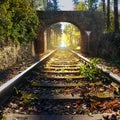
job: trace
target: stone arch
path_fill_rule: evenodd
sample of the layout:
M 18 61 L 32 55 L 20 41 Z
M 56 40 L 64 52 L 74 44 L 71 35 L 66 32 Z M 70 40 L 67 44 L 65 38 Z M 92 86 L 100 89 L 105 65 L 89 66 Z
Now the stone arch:
M 39 32 L 37 40 L 36 52 L 37 54 L 45 52 L 44 51 L 44 30 L 48 27 L 58 22 L 68 22 L 73 24 L 78 27 L 78 28 L 80 31 L 82 36 L 81 51 L 81 52 L 85 53 L 88 52 L 88 53 L 96 55 L 98 50 L 100 39 L 104 29 L 104 14 L 102 12 L 98 12 L 82 11 L 37 11 L 39 19 L 43 21 L 43 25 Z M 90 40 L 88 44 L 88 37 L 86 33 L 85 34 L 85 30 L 89 30 L 91 31 Z M 89 43 L 89 51 L 87 46 Z

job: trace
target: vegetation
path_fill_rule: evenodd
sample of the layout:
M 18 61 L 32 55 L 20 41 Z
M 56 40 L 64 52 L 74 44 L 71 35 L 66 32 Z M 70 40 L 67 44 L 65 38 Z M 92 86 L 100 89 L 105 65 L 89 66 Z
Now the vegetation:
M 62 31 L 61 30 L 61 24 L 59 23 L 55 23 L 57 24 L 54 24 L 48 28 L 46 30 L 46 36 L 48 40 L 49 38 L 48 43 L 49 41 L 48 46 L 48 48 L 53 48 L 58 46 L 58 43 L 57 45 L 55 41 L 59 41 Z M 47 1 L 47 2 L 48 3 L 43 5 L 45 9 L 43 10 L 48 11 L 59 11 L 60 10 L 58 4 L 58 0 L 50 0 L 52 1 L 44 0 Z
M 120 23 L 119 19 L 118 4 L 118 0 L 111 0 L 113 1 L 109 0 L 105 1 L 106 0 L 102 0 L 98 2 L 98 0 L 84 0 L 83 2 L 79 2 L 75 7 L 75 10 L 82 10 L 86 11 L 84 10 L 93 11 L 103 11 L 105 16 L 105 31 L 108 32 L 119 32 L 119 21 Z
M 29 104 L 35 99 L 37 98 L 36 95 L 29 93 L 23 93 L 21 97 L 21 99 L 22 99 L 24 103 Z
M 77 5 L 79 2 L 79 0 L 72 0 L 74 5 Z
M 1 2 L 0 5 L 0 41 L 2 44 L 5 40 L 5 43 L 7 39 L 8 40 L 10 36 L 10 31 L 12 27 L 11 15 L 10 11 L 9 13 L 7 9 L 9 8 L 9 3 L 7 2 L 5 3 Z
M 59 10 L 58 1 L 59 0 L 51 0 L 53 1 L 48 1 L 47 4 L 47 6 L 45 10 L 50 11 L 50 10 L 53 11 L 58 11 Z
M 59 23 L 55 23 L 57 24 L 54 24 L 47 29 L 46 32 L 46 36 L 48 40 L 49 38 L 48 44 L 48 48 L 53 48 L 56 47 L 54 48 L 58 47 L 58 43 L 60 43 L 55 41 L 60 41 L 61 33 L 62 35 L 61 24 Z
M 30 2 L 27 0 L 26 1 L 22 0 L 6 0 L 1 2 L 0 3 L 0 43 L 2 43 L 2 45 L 6 43 L 12 42 L 17 43 L 22 43 L 27 42 L 31 40 L 35 39 L 37 31 L 37 28 L 39 24 L 38 18 L 36 14 L 36 12 L 31 6 Z
M 80 46 L 80 36 L 81 38 L 80 32 L 78 28 L 72 24 L 66 24 L 64 28 L 64 31 L 63 31 L 65 35 L 64 41 L 65 39 L 66 41 L 65 42 L 67 43 L 69 47 L 76 48 L 79 46 Z
M 42 10 L 40 11 L 44 10 L 44 7 L 41 6 L 43 6 L 43 2 L 44 0 L 29 0 L 32 7 L 37 10 Z M 47 1 L 45 0 L 46 1 L 46 5 L 47 3 Z
M 120 34 L 118 33 L 114 33 L 110 32 L 112 33 L 107 33 L 103 35 L 103 39 L 101 45 L 102 43 L 101 48 L 104 48 L 105 49 L 103 54 L 102 55 L 109 58 L 115 58 L 120 55 L 120 46 L 119 48 L 120 44 Z M 110 56 L 106 56 L 106 54 L 108 55 Z M 108 54 L 109 53 L 111 54 Z
M 119 30 L 119 21 L 117 20 L 119 20 L 118 16 L 119 18 L 118 13 L 118 0 L 114 0 L 114 25 L 115 29 L 114 27 L 115 32 L 118 32 Z
M 100 0 L 99 2 L 96 0 L 85 0 L 82 2 L 80 2 L 76 5 L 75 10 L 80 10 L 87 11 L 85 10 L 92 11 L 103 11 L 105 18 L 105 24 L 103 36 L 101 39 L 100 47 L 101 46 L 99 49 L 100 49 L 100 54 L 103 58 L 103 56 L 106 57 L 106 56 L 110 58 L 118 58 L 120 53 L 120 49 L 119 47 L 120 43 L 119 39 L 120 41 L 120 32 L 119 34 L 120 30 L 119 28 L 120 18 L 119 20 L 120 14 L 118 8 L 119 1 L 117 0 Z
M 85 0 L 84 4 L 85 2 L 85 5 L 89 11 L 96 11 L 97 9 L 97 2 L 99 1 L 95 0 Z
M 77 10 L 86 11 L 87 9 L 87 8 L 83 2 L 79 2 L 78 5 L 76 5 L 74 9 Z
M 98 76 L 101 72 L 101 70 L 96 67 L 97 63 L 98 63 L 99 59 L 93 59 L 89 62 L 91 63 L 81 64 L 80 67 L 80 73 L 91 80 L 96 80 L 97 77 L 95 76 Z

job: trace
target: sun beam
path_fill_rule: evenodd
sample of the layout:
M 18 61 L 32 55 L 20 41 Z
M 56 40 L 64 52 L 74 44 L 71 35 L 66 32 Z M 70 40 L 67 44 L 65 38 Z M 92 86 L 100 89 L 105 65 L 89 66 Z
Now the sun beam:
M 61 48 L 63 48 L 67 47 L 66 43 L 63 41 L 62 41 L 60 45 Z

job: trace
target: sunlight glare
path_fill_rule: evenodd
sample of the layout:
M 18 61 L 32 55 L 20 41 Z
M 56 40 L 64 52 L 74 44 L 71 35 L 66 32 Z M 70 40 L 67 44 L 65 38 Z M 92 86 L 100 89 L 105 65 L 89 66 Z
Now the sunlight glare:
M 61 48 L 63 48 L 67 47 L 66 43 L 63 41 L 62 41 L 60 45 Z

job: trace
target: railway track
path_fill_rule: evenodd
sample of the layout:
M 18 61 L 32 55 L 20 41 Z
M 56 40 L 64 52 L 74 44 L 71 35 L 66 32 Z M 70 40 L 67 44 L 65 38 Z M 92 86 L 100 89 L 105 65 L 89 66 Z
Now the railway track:
M 75 53 L 64 49 L 58 50 L 53 53 L 51 53 L 52 55 L 46 59 L 42 60 L 35 64 L 30 68 L 30 72 L 27 71 L 19 76 L 21 81 L 24 83 L 19 87 L 17 88 L 18 83 L 15 87 L 13 82 L 12 86 L 10 82 L 7 86 L 11 86 L 4 90 L 6 94 L 8 91 L 6 90 L 12 89 L 12 95 L 5 104 L 1 104 L 1 116 L 6 120 L 110 120 L 106 118 L 109 116 L 111 120 L 119 120 L 120 114 L 120 98 L 119 89 L 120 85 L 111 78 L 107 76 L 103 73 L 97 75 L 95 80 L 89 78 L 84 75 L 80 72 L 81 67 L 88 62 L 87 59 L 78 57 Z M 114 117 L 114 119 L 111 118 Z

